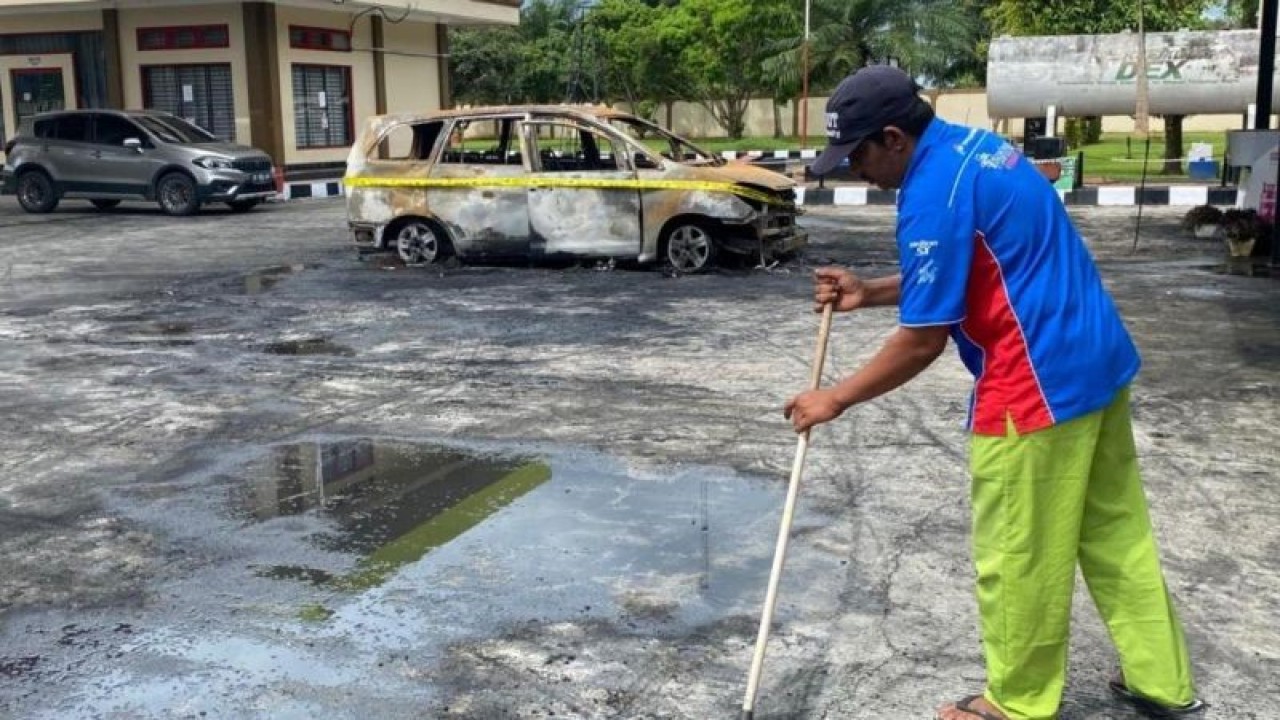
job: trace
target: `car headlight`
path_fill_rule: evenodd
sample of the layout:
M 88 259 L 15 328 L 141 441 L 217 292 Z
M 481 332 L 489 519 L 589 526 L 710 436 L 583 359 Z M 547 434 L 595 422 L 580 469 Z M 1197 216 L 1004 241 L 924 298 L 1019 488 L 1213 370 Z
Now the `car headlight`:
M 207 156 L 197 158 L 193 160 L 194 164 L 203 168 L 212 170 L 217 169 L 232 169 L 233 165 L 231 160 L 225 158 Z

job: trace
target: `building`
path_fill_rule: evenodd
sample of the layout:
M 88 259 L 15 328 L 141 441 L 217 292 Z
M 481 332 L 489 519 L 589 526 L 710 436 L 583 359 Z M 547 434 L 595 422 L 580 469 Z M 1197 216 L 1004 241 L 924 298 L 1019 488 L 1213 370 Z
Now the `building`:
M 221 138 L 258 147 L 270 153 L 289 180 L 340 177 L 347 152 L 362 117 L 390 112 L 433 110 L 451 105 L 447 67 L 448 25 L 518 24 L 520 0 L 290 0 L 231 2 L 163 0 L 0 0 L 0 144 L 22 119 L 38 112 L 68 108 L 141 108 L 165 110 L 193 121 Z

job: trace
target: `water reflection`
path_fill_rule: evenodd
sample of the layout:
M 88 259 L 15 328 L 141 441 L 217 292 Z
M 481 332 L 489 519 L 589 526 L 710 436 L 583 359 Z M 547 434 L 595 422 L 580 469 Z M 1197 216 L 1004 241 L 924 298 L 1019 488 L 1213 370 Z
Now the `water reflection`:
M 252 273 L 244 277 L 244 293 L 251 295 L 259 294 L 270 290 L 276 286 L 280 280 L 289 275 L 304 271 L 307 266 L 300 264 L 269 267 Z
M 545 463 L 525 458 L 477 457 L 452 448 L 375 442 L 367 438 L 327 443 L 301 443 L 274 448 L 266 472 L 255 474 L 246 489 L 241 508 L 257 521 L 316 511 L 331 519 L 336 529 L 310 538 L 324 549 L 361 555 L 358 570 L 340 578 L 317 569 L 281 566 L 263 569 L 260 574 L 357 589 L 378 584 L 397 568 L 452 540 L 522 495 L 551 478 L 550 468 Z

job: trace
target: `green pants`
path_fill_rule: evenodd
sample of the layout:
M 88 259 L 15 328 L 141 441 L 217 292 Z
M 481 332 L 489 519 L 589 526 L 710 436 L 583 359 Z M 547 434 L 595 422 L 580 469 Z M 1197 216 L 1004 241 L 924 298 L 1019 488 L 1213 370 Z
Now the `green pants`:
M 1128 389 L 1124 389 L 1105 410 L 1020 437 L 1010 423 L 1005 436 L 972 436 L 971 453 L 974 558 L 978 577 L 977 591 L 987 672 L 986 698 L 1014 720 L 1050 720 L 1056 716 L 1065 680 L 1071 603 L 1077 562 L 1118 653 L 1128 688 L 1163 705 L 1176 706 L 1192 702 L 1194 691 L 1184 635 L 1164 582 L 1141 483 L 1130 421 Z

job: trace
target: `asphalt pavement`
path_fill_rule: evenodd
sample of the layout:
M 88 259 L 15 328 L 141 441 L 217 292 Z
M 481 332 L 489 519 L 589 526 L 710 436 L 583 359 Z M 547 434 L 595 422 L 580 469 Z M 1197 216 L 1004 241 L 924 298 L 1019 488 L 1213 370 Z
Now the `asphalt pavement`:
M 806 383 L 817 322 L 808 298 L 811 267 L 837 261 L 872 276 L 895 271 L 891 207 L 811 208 L 803 219 L 813 244 L 803 257 L 771 268 L 740 268 L 687 278 L 589 263 L 570 267 L 405 267 L 385 257 L 359 257 L 348 244 L 342 200 L 304 200 L 175 220 L 141 204 L 103 213 L 70 201 L 50 216 L 25 215 L 8 196 L 0 199 L 0 718 L 119 718 L 731 718 L 740 707 L 795 442 L 779 408 Z M 1280 284 L 1265 265 L 1227 262 L 1219 244 L 1191 239 L 1178 226 L 1180 208 L 1147 208 L 1135 235 L 1136 207 L 1073 209 L 1145 358 L 1134 392 L 1136 433 L 1169 585 L 1185 621 L 1208 718 L 1264 720 L 1280 716 L 1280 481 Z M 983 678 L 968 550 L 964 414 L 970 379 L 950 352 L 912 384 L 815 430 L 755 717 L 765 719 L 931 718 L 935 705 L 980 690 Z M 1105 692 L 1116 659 L 1080 582 L 1062 720 L 1133 718 Z M 896 324 L 889 309 L 836 317 L 827 380 L 856 368 Z

